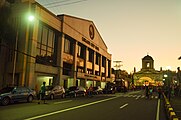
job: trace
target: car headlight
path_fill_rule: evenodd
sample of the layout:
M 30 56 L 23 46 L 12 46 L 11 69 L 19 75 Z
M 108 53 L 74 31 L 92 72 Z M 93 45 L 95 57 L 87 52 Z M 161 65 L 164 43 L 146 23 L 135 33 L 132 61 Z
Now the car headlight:
M 75 93 L 74 91 L 71 91 L 69 92 L 70 94 Z
M 46 91 L 45 94 L 45 95 L 49 95 L 50 91 Z

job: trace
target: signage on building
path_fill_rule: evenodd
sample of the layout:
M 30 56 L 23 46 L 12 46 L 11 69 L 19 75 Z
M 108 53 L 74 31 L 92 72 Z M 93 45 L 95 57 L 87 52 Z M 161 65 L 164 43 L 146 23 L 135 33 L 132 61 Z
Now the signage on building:
M 88 40 L 86 38 L 82 37 L 82 41 L 85 42 L 85 43 L 99 51 L 99 47 L 92 43 Z
M 89 35 L 92 40 L 94 39 L 94 29 L 93 25 L 90 25 L 89 28 Z

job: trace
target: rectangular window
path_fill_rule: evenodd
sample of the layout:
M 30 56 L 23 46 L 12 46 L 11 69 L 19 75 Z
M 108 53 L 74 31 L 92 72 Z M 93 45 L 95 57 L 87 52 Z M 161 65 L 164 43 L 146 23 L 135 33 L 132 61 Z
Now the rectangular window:
M 47 41 L 48 29 L 45 27 L 43 27 L 42 39 L 42 43 L 43 45 L 47 45 Z
M 42 26 L 40 24 L 38 32 L 38 38 L 37 42 L 40 44 L 41 43 L 42 35 Z
M 150 63 L 147 63 L 147 68 L 149 68 L 150 67 Z
M 44 24 L 39 24 L 38 36 L 37 45 L 37 54 L 36 58 L 37 56 L 36 62 L 42 64 L 51 65 L 56 64 L 56 59 L 55 59 L 51 56 L 57 57 L 55 56 L 54 55 L 54 46 L 56 41 L 57 40 L 55 39 L 59 37 L 58 32 L 48 26 L 47 26 Z
M 67 39 L 65 39 L 64 50 L 65 53 L 70 53 L 70 41 Z
M 88 57 L 89 62 L 93 62 L 94 55 L 92 50 L 90 48 L 89 53 L 89 59 Z
M 81 55 L 81 47 L 82 46 L 78 45 L 77 56 L 80 57 Z
M 100 63 L 100 55 L 96 53 L 96 64 L 99 65 Z
M 106 58 L 104 57 L 102 57 L 102 67 L 106 67 Z
M 53 42 L 54 34 L 52 30 L 49 30 L 48 39 L 48 46 L 53 47 Z

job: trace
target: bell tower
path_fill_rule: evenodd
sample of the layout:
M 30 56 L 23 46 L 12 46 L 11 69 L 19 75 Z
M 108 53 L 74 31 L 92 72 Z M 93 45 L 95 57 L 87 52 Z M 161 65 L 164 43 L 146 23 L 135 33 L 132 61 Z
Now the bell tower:
M 154 61 L 152 57 L 148 55 L 143 58 L 142 59 L 142 70 L 154 69 Z

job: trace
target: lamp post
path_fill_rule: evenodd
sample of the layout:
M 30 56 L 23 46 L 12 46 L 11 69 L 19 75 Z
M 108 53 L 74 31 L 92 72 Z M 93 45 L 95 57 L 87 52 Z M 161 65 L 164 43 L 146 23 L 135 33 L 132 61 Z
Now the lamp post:
M 14 54 L 13 67 L 13 72 L 12 81 L 12 85 L 16 84 L 15 83 L 15 76 L 16 66 L 17 52 L 17 48 L 18 44 L 17 46 L 18 42 L 19 34 L 19 29 L 18 31 L 19 27 L 17 27 L 16 35 L 15 44 Z M 18 23 L 18 25 L 19 25 L 19 24 Z

